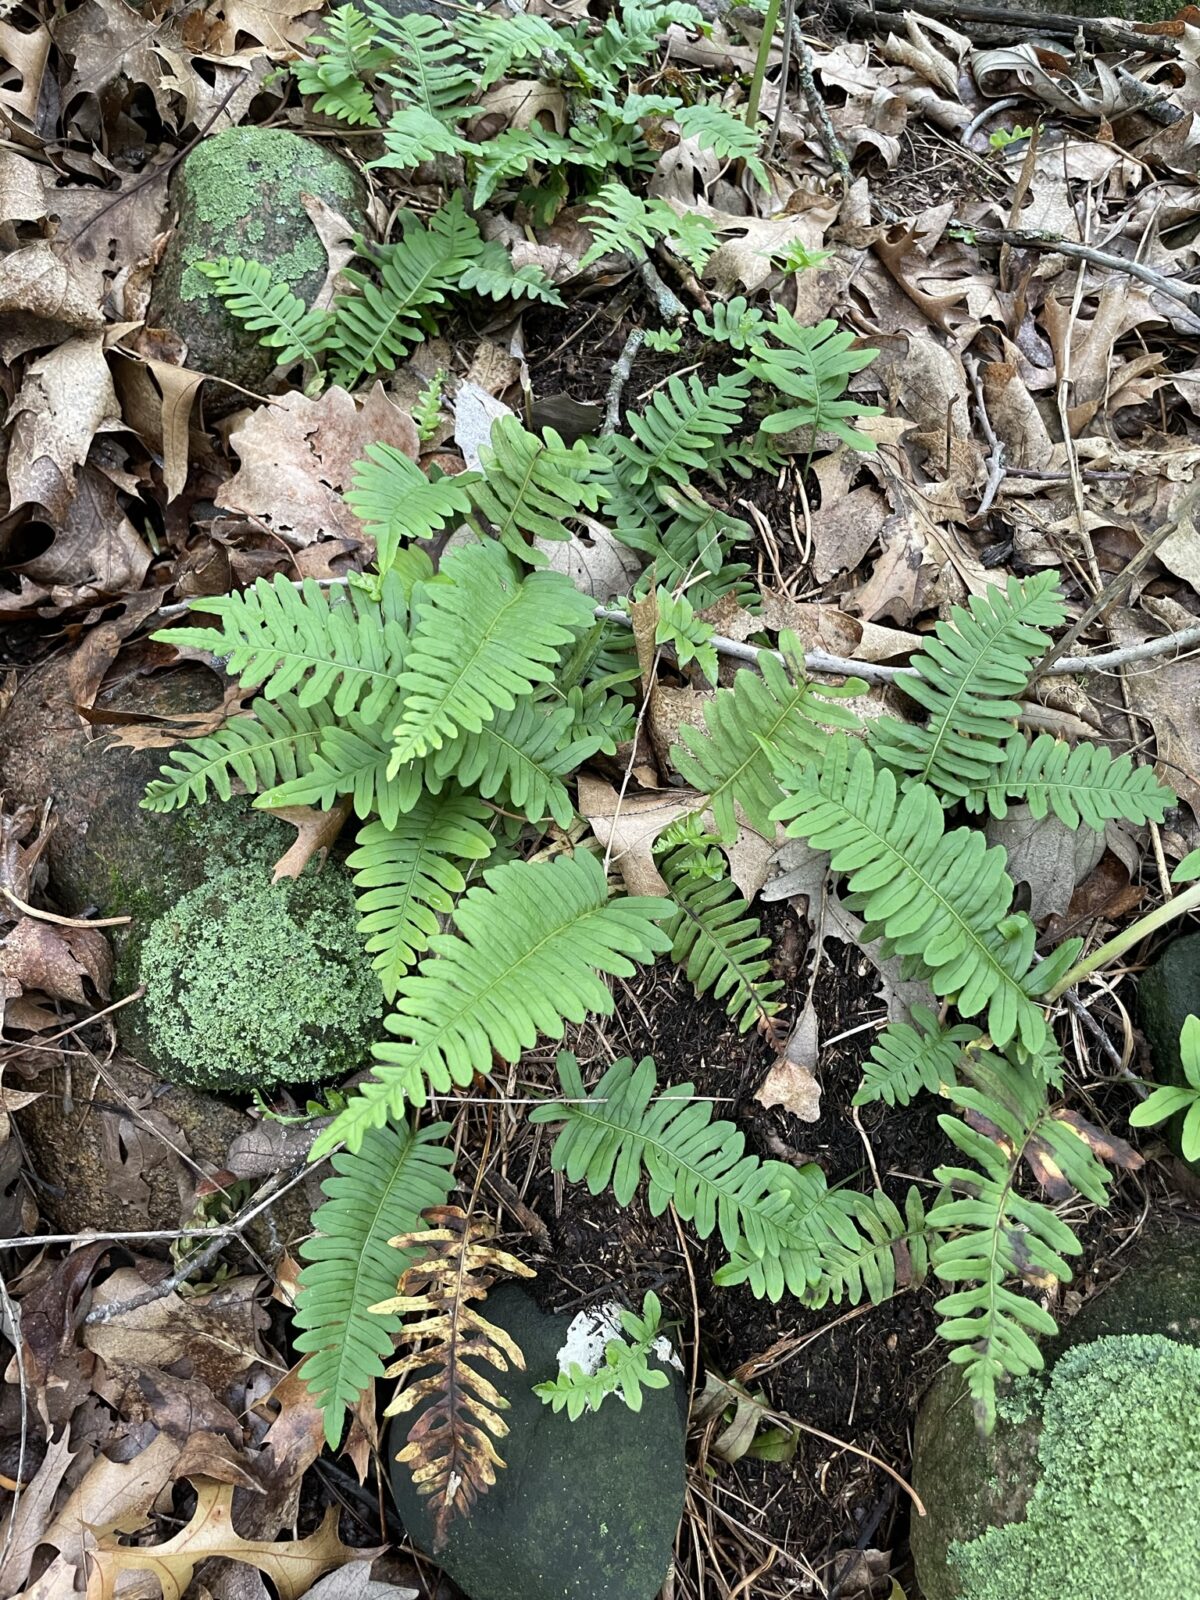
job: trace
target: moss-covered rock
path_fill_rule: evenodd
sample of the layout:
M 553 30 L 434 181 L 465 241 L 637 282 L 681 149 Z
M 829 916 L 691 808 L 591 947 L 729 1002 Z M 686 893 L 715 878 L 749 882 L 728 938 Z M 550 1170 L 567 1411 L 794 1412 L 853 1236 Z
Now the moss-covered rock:
M 1122 1277 L 1091 1299 L 1045 1352 L 1047 1376 L 1014 1386 L 990 1439 L 980 1436 L 958 1368 L 945 1369 L 921 1406 L 915 1433 L 913 1482 L 929 1513 L 912 1521 L 910 1538 L 923 1600 L 996 1600 L 1022 1594 L 1032 1600 L 1123 1600 L 1143 1595 L 1191 1592 L 1177 1572 L 1196 1569 L 1200 1526 L 1194 1514 L 1189 1532 L 1174 1525 L 1178 1509 L 1170 1494 L 1157 1498 L 1151 1486 L 1187 1477 L 1195 1498 L 1200 1460 L 1178 1393 L 1178 1372 L 1200 1371 L 1200 1353 L 1177 1359 L 1171 1352 L 1181 1346 L 1200 1347 L 1200 1229 L 1189 1228 L 1144 1239 Z M 1072 1550 L 1075 1576 L 1068 1581 L 1046 1546 Z M 1123 1522 L 1116 1509 L 1122 1494 L 1146 1504 Z M 1142 1577 L 1131 1585 L 1127 1565 L 1131 1552 L 1140 1552 Z M 1097 1433 L 1086 1438 L 1077 1430 L 1095 1413 Z M 1162 1380 L 1143 1385 L 1136 1379 L 1144 1368 Z M 992 1532 L 1008 1528 L 1014 1532 L 1001 1541 Z M 1116 1398 L 1107 1410 L 1099 1403 L 1107 1394 Z M 1097 1543 L 1097 1526 L 1109 1530 Z M 1186 1554 L 1192 1568 L 1177 1567 Z
M 300 195 L 312 193 L 342 213 L 355 229 L 364 229 L 363 188 L 354 171 L 330 149 L 289 131 L 240 126 L 203 140 L 179 167 L 170 189 L 177 224 L 156 275 L 149 314 L 152 324 L 173 329 L 188 345 L 188 365 L 254 390 L 263 388 L 276 359 L 225 309 L 206 278 L 195 269 L 196 262 L 240 255 L 260 262 L 310 305 L 327 276 L 327 255 Z
M 216 1092 L 237 1092 L 276 1085 L 329 1081 L 366 1065 L 384 1003 L 378 979 L 362 951 L 352 886 L 337 865 L 272 884 L 262 867 L 238 864 L 224 869 L 178 900 L 153 923 L 141 948 L 138 977 L 147 990 L 142 1010 L 144 1032 L 158 1069 L 169 1079 Z
M 1174 940 L 1141 976 L 1138 989 L 1138 1016 L 1149 1046 L 1154 1078 L 1160 1084 L 1186 1085 L 1180 1052 L 1180 1035 L 1184 1022 L 1189 1014 L 1200 1015 L 1200 932 Z M 1166 1123 L 1165 1133 L 1168 1141 L 1181 1160 L 1181 1136 L 1183 1113 Z M 1200 1172 L 1200 1162 L 1186 1163 Z
M 473 1600 L 654 1600 L 665 1578 L 684 1497 L 684 1407 L 682 1386 L 675 1375 L 668 1389 L 645 1391 L 642 1410 L 635 1414 L 615 1398 L 574 1422 L 541 1402 L 531 1386 L 558 1376 L 558 1357 L 572 1317 L 543 1313 L 528 1294 L 506 1285 L 488 1296 L 486 1315 L 513 1336 L 525 1356 L 526 1372 L 486 1373 L 511 1405 L 505 1415 L 510 1431 L 499 1447 L 507 1465 L 498 1472 L 495 1486 L 477 1502 L 470 1517 L 451 1522 L 448 1544 L 437 1559 Z M 414 1541 L 428 1549 L 431 1532 L 428 1503 L 416 1494 L 407 1468 L 392 1463 L 392 1487 L 402 1519 Z M 395 1458 L 420 1410 L 395 1420 L 388 1435 L 388 1457 Z

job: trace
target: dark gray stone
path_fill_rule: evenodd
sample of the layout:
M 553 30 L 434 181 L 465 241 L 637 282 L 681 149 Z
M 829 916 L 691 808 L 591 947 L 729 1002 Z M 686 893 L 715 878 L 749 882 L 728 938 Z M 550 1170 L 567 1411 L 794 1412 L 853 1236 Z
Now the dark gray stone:
M 914 1445 L 913 1486 L 925 1504 L 927 1516 L 911 1518 L 910 1541 L 923 1600 L 962 1600 L 964 1592 L 947 1558 L 951 1543 L 976 1539 L 988 1529 L 1022 1519 L 1037 1482 L 1041 1419 L 1033 1412 L 1019 1420 L 1001 1415 L 990 1438 L 980 1435 L 959 1369 L 947 1366 L 933 1383 L 918 1413 Z M 1176 1232 L 1153 1232 L 1137 1246 L 1123 1275 L 1090 1299 L 1045 1351 L 1047 1373 L 1065 1351 L 1110 1335 L 1160 1335 L 1183 1343 L 1200 1344 L 1200 1229 L 1185 1226 Z
M 360 231 L 365 228 L 363 186 L 351 167 L 327 147 L 288 131 L 241 127 L 204 139 L 179 167 L 170 187 L 177 224 L 156 275 L 149 313 L 150 324 L 174 330 L 188 345 L 187 366 L 260 391 L 276 365 L 275 358 L 223 306 L 206 278 L 195 270 L 195 262 L 238 256 L 259 261 L 310 305 L 326 279 L 327 254 L 300 198 L 305 191 L 323 199 Z
M 1189 1014 L 1200 1015 L 1200 932 L 1174 940 L 1141 976 L 1138 991 L 1138 1016 L 1149 1046 L 1154 1078 L 1160 1084 L 1186 1085 L 1178 1043 L 1183 1024 Z M 1165 1124 L 1166 1139 L 1182 1161 L 1181 1134 L 1183 1119 L 1182 1113 Z M 1200 1162 L 1186 1163 L 1200 1172 Z
M 447 1546 L 436 1559 L 473 1600 L 654 1600 L 667 1572 L 684 1498 L 685 1399 L 677 1374 L 668 1389 L 645 1391 L 642 1410 L 634 1414 L 615 1396 L 574 1423 L 541 1402 L 531 1386 L 557 1376 L 557 1358 L 572 1317 L 543 1313 L 526 1293 L 508 1284 L 489 1294 L 484 1314 L 512 1335 L 525 1355 L 527 1371 L 499 1374 L 484 1363 L 481 1368 L 511 1403 L 505 1417 L 511 1431 L 498 1447 L 507 1464 L 469 1518 L 452 1521 Z M 405 1526 L 417 1544 L 429 1549 L 432 1528 L 426 1501 L 415 1493 L 407 1468 L 393 1462 L 421 1408 L 391 1424 L 387 1442 L 394 1495 Z

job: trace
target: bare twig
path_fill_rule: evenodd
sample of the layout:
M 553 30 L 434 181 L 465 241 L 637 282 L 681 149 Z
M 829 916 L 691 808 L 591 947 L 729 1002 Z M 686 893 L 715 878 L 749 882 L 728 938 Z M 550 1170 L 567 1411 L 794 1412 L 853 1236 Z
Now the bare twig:
M 791 37 L 797 51 L 799 63 L 798 77 L 807 108 L 817 130 L 823 149 L 845 187 L 849 186 L 851 175 L 849 159 L 834 128 L 814 78 L 814 59 L 799 24 L 792 19 Z
M 635 328 L 630 331 L 620 356 L 614 367 L 606 397 L 605 418 L 600 431 L 601 436 L 611 435 L 619 425 L 621 401 L 624 389 L 630 377 L 635 359 L 645 340 L 646 334 L 645 329 Z
M 1101 19 L 1093 19 L 1074 15 L 1014 9 L 1002 4 L 961 3 L 957 0 L 920 0 L 914 5 L 908 0 L 835 0 L 835 9 L 843 14 L 880 28 L 892 26 L 890 19 L 895 13 L 908 10 L 947 21 L 959 29 L 974 23 L 1001 25 L 1010 41 L 1014 33 L 1026 31 L 1038 35 L 1063 36 L 1072 40 L 1081 32 L 1090 45 L 1110 51 L 1172 59 L 1179 55 L 1179 47 L 1168 37 L 1157 34 L 1139 34 L 1132 29 Z
M 989 447 L 987 480 L 976 516 L 982 519 L 990 509 L 1002 483 L 1006 469 L 1004 444 L 998 439 L 987 411 L 977 361 L 968 355 L 963 361 L 970 380 L 976 404 L 977 413 Z
M 782 57 L 777 86 L 776 104 L 771 127 L 764 149 L 764 156 L 769 160 L 774 157 L 786 102 L 791 63 L 796 0 L 785 0 L 782 27 Z
M 667 284 L 647 256 L 638 263 L 638 271 L 644 285 L 653 298 L 657 311 L 665 324 L 678 325 L 687 319 L 687 309 Z

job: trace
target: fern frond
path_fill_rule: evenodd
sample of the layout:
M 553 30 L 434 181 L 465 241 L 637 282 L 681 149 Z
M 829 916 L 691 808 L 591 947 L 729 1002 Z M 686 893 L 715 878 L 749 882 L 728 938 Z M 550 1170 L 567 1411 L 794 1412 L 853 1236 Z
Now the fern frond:
M 556 57 L 573 54 L 560 31 L 545 18 L 522 11 L 494 14 L 464 10 L 455 15 L 454 32 L 465 47 L 479 62 L 478 78 L 480 87 L 485 89 L 509 75 L 514 66 L 529 60 L 536 61 L 543 56 Z
M 827 727 L 855 731 L 859 720 L 836 702 L 866 692 L 861 680 L 850 680 L 840 687 L 822 686 L 805 680 L 801 672 L 803 649 L 796 637 L 786 632 L 779 637 L 783 654 L 793 664 L 794 680 L 774 657 L 764 652 L 760 657 L 761 675 L 748 669 L 737 672 L 732 689 L 721 689 L 703 710 L 707 732 L 681 725 L 683 745 L 671 748 L 671 763 L 692 787 L 707 795 L 721 839 L 731 840 L 737 833 L 736 804 L 757 833 L 773 837 L 772 812 L 784 795 L 772 762 L 781 759 L 798 766 L 813 758 L 828 743 Z
M 656 592 L 657 613 L 655 639 L 657 644 L 670 644 L 674 649 L 678 666 L 682 668 L 695 660 L 708 682 L 715 684 L 717 680 L 718 664 L 716 651 L 711 642 L 715 630 L 712 625 L 698 618 L 689 597 L 685 593 L 675 594 L 661 585 Z
M 325 309 L 308 308 L 286 283 L 277 282 L 265 265 L 239 257 L 194 263 L 195 270 L 208 279 L 227 310 L 245 324 L 248 330 L 260 334 L 258 343 L 276 352 L 279 366 L 290 366 L 303 359 L 319 367 L 334 325 L 334 315 Z
M 351 713 L 339 723 L 322 728 L 317 746 L 309 756 L 306 770 L 260 795 L 254 804 L 266 810 L 292 806 L 310 806 L 328 810 L 343 796 L 351 795 L 355 815 L 363 820 L 378 815 L 386 828 L 392 826 L 417 803 L 424 789 L 420 763 L 411 763 L 390 774 L 391 742 L 385 730 Z
M 379 283 L 360 271 L 346 268 L 342 275 L 358 292 L 335 297 L 334 324 L 326 342 L 333 358 L 335 381 L 351 390 L 366 375 L 394 368 L 414 345 L 422 341 L 432 324 L 432 308 L 446 305 L 446 292 L 457 287 L 462 272 L 484 247 L 477 226 L 465 213 L 461 193 L 456 192 L 451 201 L 431 218 L 427 229 L 410 213 L 403 214 L 403 237 L 397 244 L 364 248 L 365 258 L 378 274 Z M 429 20 L 413 16 L 405 21 Z
M 388 1001 L 394 998 L 399 980 L 429 946 L 430 938 L 440 930 L 439 917 L 449 917 L 456 897 L 465 891 L 466 881 L 455 862 L 480 862 L 490 855 L 495 840 L 484 823 L 492 814 L 479 799 L 452 788 L 437 797 L 426 794 L 390 827 L 375 821 L 362 830 L 346 864 L 354 876 L 360 920 L 358 925 Z
M 468 473 L 431 479 L 402 452 L 382 442 L 368 445 L 365 459 L 355 463 L 353 485 L 345 498 L 350 508 L 363 523 L 365 532 L 376 542 L 377 566 L 382 574 L 390 570 L 400 549 L 410 541 L 426 539 L 438 531 L 461 522 L 472 506 L 467 490 L 476 475 Z
M 1115 758 L 1107 747 L 1084 742 L 1073 747 L 1044 733 L 1030 743 L 1018 734 L 1001 749 L 1001 761 L 991 769 L 985 787 L 971 788 L 963 797 L 968 811 L 990 810 L 995 817 L 1005 817 L 1009 801 L 1024 802 L 1038 821 L 1052 812 L 1068 827 L 1077 828 L 1083 823 L 1101 833 L 1109 820 L 1119 819 L 1141 824 L 1161 821 L 1178 800 L 1172 790 L 1158 781 L 1151 767 L 1136 767 L 1127 754 Z
M 468 1515 L 476 1500 L 494 1484 L 496 1469 L 505 1466 L 491 1441 L 509 1432 L 499 1413 L 510 1404 L 471 1363 L 485 1360 L 497 1371 L 524 1370 L 524 1356 L 510 1335 L 475 1310 L 470 1302 L 482 1300 L 501 1275 L 532 1278 L 535 1272 L 493 1243 L 495 1226 L 454 1206 L 430 1206 L 424 1215 L 431 1227 L 401 1235 L 393 1244 L 418 1258 L 402 1272 L 397 1294 L 373 1309 L 386 1316 L 401 1316 L 400 1342 L 409 1349 L 385 1374 L 407 1380 L 384 1412 L 388 1416 L 407 1413 L 422 1402 L 430 1402 L 413 1426 L 396 1460 L 410 1467 L 417 1494 L 437 1498 L 432 1502 L 433 1553 L 444 1547 L 449 1523 L 457 1515 Z M 432 1366 L 429 1375 L 412 1380 L 410 1372 Z
M 574 711 L 568 706 L 553 707 L 525 698 L 510 711 L 502 711 L 476 733 L 461 733 L 425 759 L 425 783 L 436 793 L 451 775 L 461 784 L 539 824 L 550 816 L 561 828 L 569 828 L 576 814 L 564 781 L 606 741 L 604 732 L 577 729 Z
M 662 1305 L 652 1290 L 644 1295 L 642 1315 L 621 1308 L 615 1334 L 606 1341 L 602 1360 L 594 1372 L 588 1373 L 575 1361 L 554 1380 L 534 1385 L 533 1392 L 556 1413 L 566 1410 L 570 1421 L 576 1421 L 586 1412 L 596 1412 L 610 1395 L 619 1395 L 631 1411 L 640 1412 L 644 1389 L 664 1389 L 670 1385 L 670 1377 L 665 1371 L 649 1366 L 649 1358 L 660 1335 Z
M 210 787 L 223 802 L 231 798 L 235 778 L 252 794 L 307 773 L 331 712 L 323 701 L 311 706 L 301 705 L 294 695 L 282 695 L 276 704 L 260 698 L 253 703 L 250 716 L 234 716 L 214 733 L 196 738 L 172 750 L 159 778 L 150 781 L 140 805 L 152 812 L 169 812 L 193 801 L 205 802 Z
M 539 126 L 519 129 L 510 127 L 470 152 L 476 181 L 471 202 L 476 209 L 486 205 L 507 180 L 523 176 L 535 164 L 550 170 L 563 166 L 579 152 L 570 139 Z
M 912 1006 L 912 1023 L 892 1023 L 878 1035 L 863 1065 L 863 1080 L 851 1103 L 860 1106 L 881 1099 L 889 1105 L 908 1105 L 922 1089 L 938 1095 L 945 1086 L 957 1083 L 956 1066 L 965 1048 L 980 1037 L 977 1030 L 967 1025 L 944 1024 L 925 1006 Z
M 840 331 L 832 318 L 810 327 L 801 324 L 780 305 L 776 310 L 776 320 L 763 331 L 777 344 L 768 344 L 765 338 L 754 345 L 755 357 L 748 370 L 798 404 L 764 417 L 760 427 L 769 435 L 806 427 L 814 432 L 830 431 L 853 449 L 874 451 L 874 441 L 850 426 L 850 418 L 879 415 L 879 409 L 841 398 L 851 375 L 865 367 L 879 353 L 873 349 L 856 349 L 852 333 Z
M 454 123 L 466 116 L 478 84 L 457 32 L 438 17 L 416 12 L 396 17 L 379 4 L 368 3 L 378 37 L 390 56 L 390 70 L 382 76 L 401 107 L 414 108 L 442 123 Z
M 592 232 L 593 242 L 579 263 L 582 269 L 610 252 L 626 252 L 642 260 L 660 239 L 670 242 L 696 271 L 700 271 L 717 245 L 717 237 L 710 224 L 697 214 L 679 215 L 664 201 L 640 197 L 621 183 L 612 182 L 602 185 L 592 203 L 597 208 L 582 219 Z
M 561 1039 L 565 1021 L 581 1022 L 589 1012 L 611 1015 L 613 998 L 599 974 L 627 976 L 670 944 L 656 922 L 672 913 L 671 901 L 642 897 L 609 898 L 604 868 L 594 856 L 583 853 L 543 863 L 516 862 L 484 871 L 484 884 L 469 889 L 455 910 L 456 936 L 435 934 L 417 972 L 401 980 L 396 1012 L 385 1023 L 397 1040 L 376 1045 L 376 1073 L 317 1142 L 316 1155 L 344 1139 L 354 1147 L 367 1129 L 398 1115 L 405 1104 L 424 1105 L 430 1089 L 441 1094 L 491 1070 L 494 1054 L 513 1062 L 543 1034 Z
M 463 272 L 459 285 L 460 289 L 493 300 L 524 299 L 561 307 L 564 302 L 552 279 L 539 267 L 530 262 L 515 268 L 507 250 L 498 241 L 487 241 L 480 253 Z
M 1020 714 L 1019 699 L 1034 660 L 1052 643 L 1047 630 L 1065 619 L 1055 571 L 1046 571 L 1022 582 L 1010 576 L 1004 588 L 993 586 L 982 596 L 971 595 L 967 609 L 954 607 L 951 622 L 938 621 L 924 651 L 912 658 L 917 675 L 899 681 L 905 694 L 929 711 L 925 725 L 910 724 L 889 716 L 873 720 L 869 742 L 878 760 L 937 789 L 950 802 L 977 788 L 990 785 L 1011 747 L 1013 723 Z
M 225 670 L 247 688 L 260 688 L 264 697 L 275 701 L 295 690 L 299 706 L 307 707 L 328 699 L 335 717 L 357 711 L 366 723 L 378 722 L 397 700 L 397 680 L 407 653 L 407 607 L 400 583 L 386 580 L 378 603 L 357 587 L 325 591 L 312 579 L 297 588 L 280 575 L 271 582 L 261 578 L 245 592 L 200 598 L 191 602 L 191 613 L 212 613 L 219 619 L 219 626 L 167 628 L 153 636 L 159 641 L 207 651 L 224 659 Z
M 698 103 L 681 107 L 672 114 L 684 138 L 695 140 L 700 150 L 712 150 L 721 162 L 740 160 L 762 188 L 769 189 L 770 183 L 765 166 L 759 156 L 760 133 L 747 125 L 743 118 L 716 104 Z
M 772 948 L 772 941 L 761 934 L 760 924 L 729 878 L 710 879 L 693 877 L 686 869 L 691 850 L 686 845 L 661 860 L 662 872 L 678 911 L 663 927 L 671 939 L 671 958 L 682 967 L 699 995 L 710 991 L 744 1032 L 756 1022 L 764 1022 L 780 1009 L 774 997 L 783 985 L 768 978 L 772 964 L 762 956 Z
M 537 684 L 550 680 L 563 647 L 592 620 L 592 605 L 563 574 L 540 571 L 524 575 L 500 545 L 492 542 L 448 553 L 437 578 L 425 585 L 400 685 L 405 695 L 402 718 L 395 730 L 393 768 L 441 746 L 459 731 L 477 732 L 501 710 L 509 710 Z
M 461 155 L 473 147 L 449 125 L 418 106 L 405 106 L 394 111 L 384 131 L 385 154 L 369 162 L 368 166 L 409 171 L 441 155 Z
M 531 546 L 534 539 L 553 541 L 570 539 L 569 523 L 581 507 L 593 513 L 599 508 L 601 491 L 596 479 L 607 459 L 581 439 L 568 447 L 557 432 L 547 426 L 541 438 L 526 431 L 515 416 L 502 416 L 493 423 L 488 443 L 479 450 L 483 472 L 471 481 L 472 524 L 485 540 L 491 534 L 520 561 L 544 566 L 549 558 Z
M 646 1201 L 652 1215 L 660 1216 L 671 1204 L 702 1240 L 717 1232 L 730 1252 L 745 1238 L 757 1254 L 778 1254 L 784 1245 L 778 1224 L 780 1208 L 772 1198 L 781 1166 L 746 1152 L 744 1134 L 732 1121 L 712 1121 L 713 1102 L 696 1098 L 692 1083 L 673 1085 L 658 1095 L 655 1062 L 647 1056 L 636 1065 L 625 1057 L 608 1068 L 590 1096 L 584 1086 L 576 1056 L 560 1051 L 556 1063 L 562 1100 L 539 1106 L 530 1113 L 531 1122 L 561 1124 L 551 1155 L 552 1168 L 573 1183 L 585 1182 L 593 1196 L 611 1188 L 619 1205 L 628 1206 L 644 1178 L 647 1182 Z
M 626 420 L 632 438 L 617 434 L 605 441 L 617 471 L 635 485 L 665 477 L 686 487 L 692 475 L 706 473 L 714 446 L 724 441 L 739 426 L 751 383 L 744 369 L 706 386 L 696 374 L 690 376 L 686 385 L 680 377 L 674 377 L 655 395 L 644 413 L 629 415 Z
M 929 1224 L 919 1189 L 912 1184 L 906 1193 L 904 1213 L 885 1193 L 844 1195 L 854 1222 L 862 1235 L 861 1243 L 849 1245 L 836 1238 L 822 1252 L 823 1275 L 819 1285 L 806 1296 L 806 1304 L 817 1306 L 846 1300 L 855 1304 L 867 1297 L 876 1305 L 891 1297 L 899 1288 L 922 1284 L 928 1275 L 930 1261 Z
M 1045 1086 L 1029 1073 L 988 1052 L 975 1059 L 969 1069 L 972 1082 L 945 1091 L 969 1120 L 943 1115 L 937 1120 L 971 1167 L 941 1166 L 933 1174 L 949 1191 L 931 1208 L 927 1224 L 943 1236 L 934 1247 L 931 1259 L 936 1276 L 947 1283 L 971 1285 L 947 1294 L 937 1305 L 941 1335 L 954 1346 L 950 1359 L 962 1367 L 986 1430 L 994 1424 L 996 1383 L 1005 1375 L 1021 1376 L 1040 1369 L 1043 1361 L 1033 1336 L 1054 1334 L 1055 1320 L 1035 1301 L 1006 1286 L 1013 1277 L 1041 1290 L 1072 1275 L 1064 1257 L 1080 1253 L 1079 1243 L 1048 1203 L 1020 1196 L 1015 1186 L 1023 1163 L 1054 1187 L 1053 1198 L 1059 1202 L 1077 1191 L 1096 1204 L 1106 1204 L 1109 1176 L 1075 1126 L 1055 1116 L 1048 1106 Z
M 313 59 L 292 62 L 291 69 L 301 93 L 315 97 L 313 110 L 357 126 L 379 126 L 373 98 L 363 79 L 376 71 L 390 59 L 389 51 L 375 47 L 375 27 L 355 6 L 347 4 L 336 8 L 326 19 L 327 34 L 310 37 L 304 47 L 313 53 Z
M 333 1174 L 321 1183 L 325 1199 L 314 1215 L 315 1235 L 301 1244 L 299 1252 L 306 1264 L 300 1275 L 296 1312 L 297 1348 L 307 1353 L 302 1371 L 305 1381 L 324 1412 L 325 1435 L 331 1450 L 340 1444 L 344 1412 L 354 1406 L 367 1386 L 384 1372 L 384 1359 L 390 1356 L 399 1318 L 368 1314 L 368 1309 L 392 1289 L 407 1260 L 388 1245 L 393 1237 L 415 1229 L 425 1208 L 444 1202 L 453 1186 L 453 1151 L 440 1142 L 451 1130 L 444 1121 L 413 1131 L 405 1125 L 368 1133 L 357 1152 L 336 1151 L 332 1156 Z
M 816 767 L 776 766 L 788 798 L 773 812 L 790 833 L 831 852 L 832 871 L 847 874 L 849 905 L 867 919 L 866 939 L 885 938 L 886 949 L 921 960 L 936 994 L 952 999 L 966 1018 L 986 1014 L 988 1032 L 1000 1049 L 1015 1039 L 1020 1050 L 1036 1054 L 1048 1038 L 1045 1018 L 1034 997 L 1053 985 L 1066 950 L 1073 960 L 1078 941 L 1061 946 L 1054 959 L 1033 967 L 1035 929 L 1027 916 L 1009 912 L 1013 894 L 1002 847 L 989 848 L 980 832 L 962 827 L 946 833 L 941 803 L 928 785 L 914 784 L 900 795 L 893 772 L 875 768 L 870 751 L 861 747 L 853 757 L 843 734 L 830 739 Z
M 692 315 L 694 324 L 707 338 L 726 343 L 733 349 L 739 351 L 751 347 L 757 341 L 761 340 L 768 325 L 768 320 L 762 310 L 750 306 L 745 296 L 737 296 L 727 301 L 715 301 L 712 307 L 712 323 L 708 322 L 700 308 L 694 309 Z

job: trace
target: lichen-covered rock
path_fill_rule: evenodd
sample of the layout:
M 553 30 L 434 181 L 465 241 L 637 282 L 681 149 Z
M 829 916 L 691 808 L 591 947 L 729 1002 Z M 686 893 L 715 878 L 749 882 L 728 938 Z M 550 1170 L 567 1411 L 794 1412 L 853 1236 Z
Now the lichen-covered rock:
M 1197 1397 L 1183 1399 L 1200 1377 L 1200 1324 L 1200 1229 L 1148 1237 L 1121 1278 L 1093 1298 L 1046 1350 L 1046 1375 L 1014 1386 L 990 1439 L 979 1435 L 959 1370 L 948 1367 L 934 1383 L 917 1418 L 912 1481 L 928 1512 L 911 1522 L 910 1541 L 924 1600 L 1010 1600 L 1014 1595 L 1061 1600 L 1116 1600 L 1116 1596 L 1185 1593 L 1200 1560 L 1200 1452 L 1190 1418 Z M 1192 1509 L 1181 1527 L 1173 1492 L 1159 1496 L 1150 1485 L 1186 1481 Z M 1119 1508 L 1124 1498 L 1141 1506 L 1126 1513 Z M 1131 1581 L 1129 1563 L 1136 1558 L 1138 1578 Z
M 329 148 L 288 131 L 239 126 L 203 140 L 181 164 L 170 186 L 177 224 L 155 277 L 149 315 L 152 324 L 173 329 L 188 345 L 187 366 L 259 391 L 276 365 L 274 356 L 224 308 L 208 280 L 194 268 L 197 262 L 237 256 L 259 261 L 310 305 L 327 274 L 327 254 L 300 197 L 307 192 L 327 202 L 358 230 L 364 228 L 363 189 L 354 171 Z
M 343 869 L 332 863 L 320 874 L 310 867 L 299 879 L 270 883 L 267 873 L 251 864 L 227 867 L 178 900 L 153 923 L 140 950 L 139 977 L 146 989 L 141 1026 L 158 1070 L 169 1079 L 212 1091 L 235 1092 L 335 1079 L 367 1064 L 384 1003 L 378 978 L 363 954 L 352 887 Z
M 1184 1022 L 1189 1014 L 1200 1015 L 1200 934 L 1190 934 L 1173 941 L 1141 976 L 1138 989 L 1138 1016 L 1149 1046 L 1155 1081 L 1161 1084 L 1187 1085 L 1180 1054 L 1180 1035 Z M 1166 1138 L 1181 1160 L 1181 1131 L 1185 1114 L 1181 1113 L 1166 1123 Z M 1187 1164 L 1200 1172 L 1200 1161 Z
M 486 1316 L 514 1337 L 526 1360 L 526 1372 L 486 1373 L 511 1405 L 504 1415 L 510 1431 L 499 1447 L 507 1465 L 498 1471 L 495 1486 L 477 1502 L 469 1518 L 456 1518 L 438 1560 L 473 1600 L 654 1600 L 666 1575 L 684 1496 L 684 1400 L 677 1374 L 667 1389 L 645 1391 L 641 1412 L 635 1413 L 614 1397 L 574 1422 L 541 1402 L 532 1385 L 558 1376 L 558 1354 L 573 1318 L 545 1313 L 521 1290 L 505 1285 L 488 1296 Z M 392 1463 L 392 1487 L 402 1519 L 415 1543 L 430 1548 L 429 1504 L 415 1493 L 407 1467 Z M 388 1458 L 394 1458 L 422 1408 L 394 1420 L 388 1435 Z

